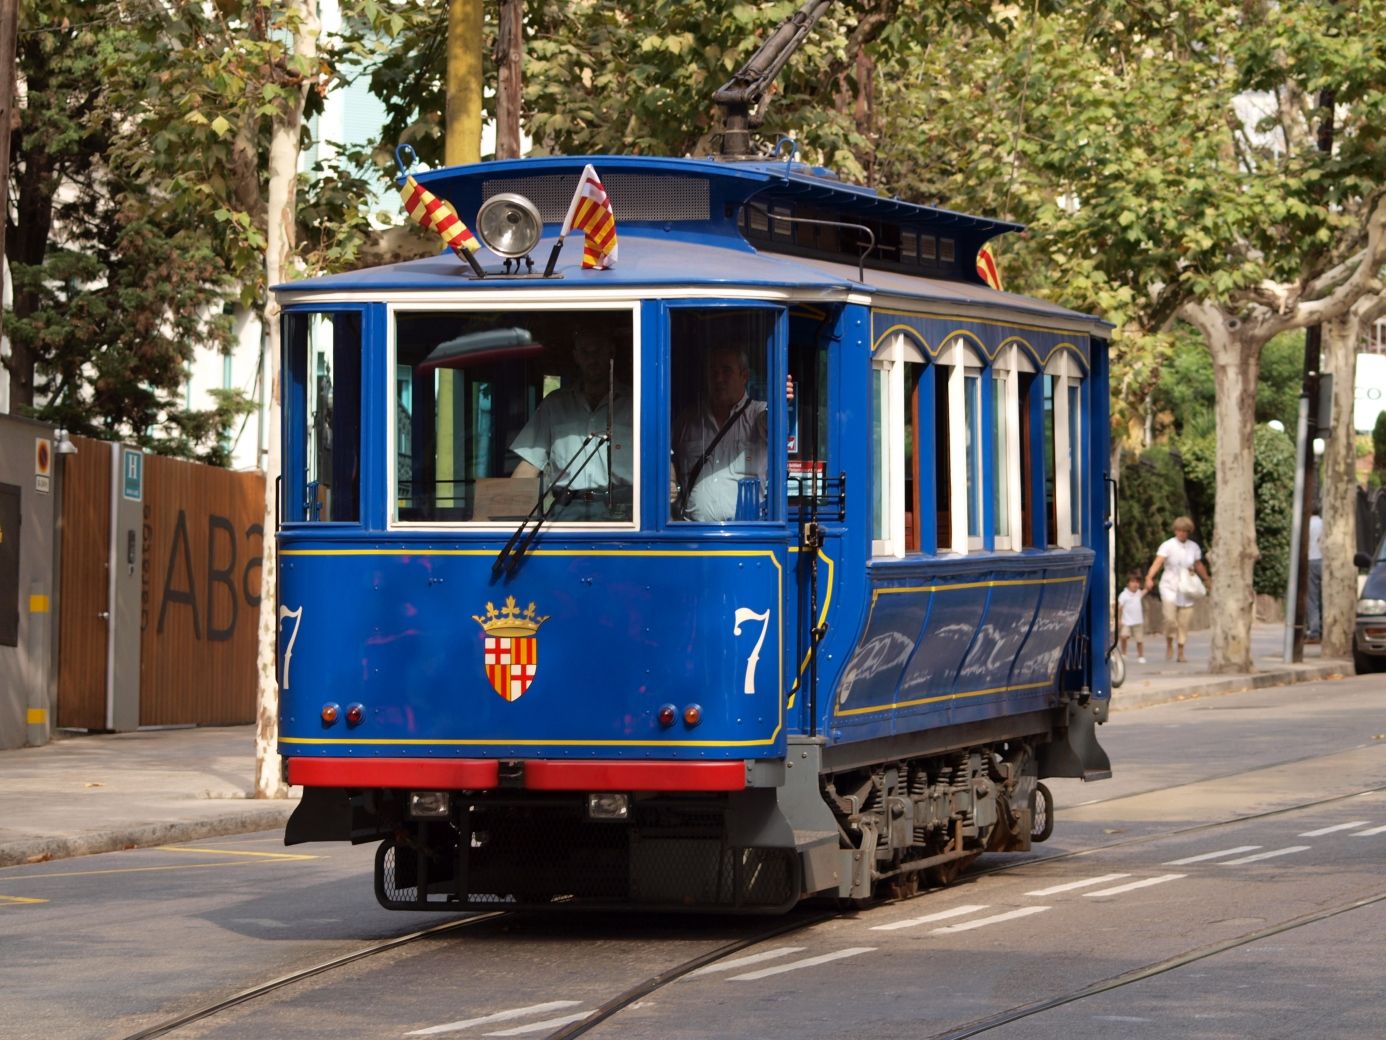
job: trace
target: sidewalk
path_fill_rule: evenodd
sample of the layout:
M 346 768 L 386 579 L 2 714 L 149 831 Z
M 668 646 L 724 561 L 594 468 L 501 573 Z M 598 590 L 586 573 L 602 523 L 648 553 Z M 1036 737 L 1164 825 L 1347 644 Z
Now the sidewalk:
M 253 800 L 254 733 L 252 727 L 150 730 L 122 734 L 62 735 L 43 747 L 0 751 L 0 866 L 193 840 L 259 830 L 281 830 L 298 800 Z M 1320 658 L 1317 646 L 1307 647 L 1304 664 L 1285 666 L 1282 659 L 1283 627 L 1257 624 L 1253 632 L 1253 654 L 1258 673 L 1248 676 L 1213 676 L 1208 673 L 1208 632 L 1190 634 L 1188 665 L 1164 661 L 1164 639 L 1146 644 L 1148 665 L 1137 664 L 1132 645 L 1125 684 L 1113 693 L 1112 710 L 1116 712 L 1195 697 L 1223 694 L 1353 674 L 1350 661 Z

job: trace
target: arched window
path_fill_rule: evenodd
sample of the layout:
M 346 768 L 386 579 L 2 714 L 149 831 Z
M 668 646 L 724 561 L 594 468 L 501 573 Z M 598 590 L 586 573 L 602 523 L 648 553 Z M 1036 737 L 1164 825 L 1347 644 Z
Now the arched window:
M 907 552 L 921 552 L 923 532 L 920 469 L 924 441 L 921 435 L 919 385 L 928 360 L 916 344 L 903 334 L 894 335 L 873 355 L 873 456 L 876 461 L 872 519 L 873 555 L 902 557 Z
M 935 379 L 935 477 L 938 550 L 962 553 L 983 548 L 984 500 L 986 462 L 984 455 L 983 360 L 966 337 L 956 335 L 946 342 L 937 359 Z
M 1082 544 L 1082 448 L 1081 388 L 1083 375 L 1076 358 L 1070 350 L 1060 350 L 1045 365 L 1043 384 L 1045 493 L 1047 541 L 1050 545 L 1067 548 Z
M 1028 479 L 1030 472 L 1027 451 L 1030 442 L 1028 424 L 1028 392 L 1036 371 L 1033 361 L 1015 343 L 1001 349 L 991 369 L 992 467 L 988 480 L 992 522 L 993 547 L 998 550 L 1019 549 L 1032 542 L 1029 533 L 1030 516 Z

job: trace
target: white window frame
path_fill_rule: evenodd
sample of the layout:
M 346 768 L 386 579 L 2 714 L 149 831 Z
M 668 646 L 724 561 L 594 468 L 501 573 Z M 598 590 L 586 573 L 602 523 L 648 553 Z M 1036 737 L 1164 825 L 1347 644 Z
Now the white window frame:
M 927 365 L 930 361 L 909 338 L 899 332 L 876 351 L 872 360 L 872 390 L 880 416 L 884 457 L 875 459 L 876 493 L 882 514 L 884 538 L 873 538 L 872 556 L 902 558 L 906 555 L 905 509 L 906 459 L 905 443 L 907 402 L 905 392 L 906 363 Z M 923 518 L 916 518 L 917 525 Z
M 983 536 L 970 537 L 968 531 L 967 440 L 965 378 L 970 375 L 981 379 L 986 373 L 981 356 L 964 336 L 955 336 L 944 345 L 936 360 L 938 364 L 948 366 L 949 453 L 951 529 L 947 548 L 940 544 L 939 552 L 952 552 L 962 555 L 984 548 Z M 982 491 L 978 508 L 984 505 L 987 460 L 982 452 L 978 476 Z M 979 401 L 978 431 L 979 453 L 982 429 Z
M 1081 494 L 1081 448 L 1083 437 L 1081 406 L 1077 416 L 1073 417 L 1079 444 L 1070 444 L 1069 388 L 1077 388 L 1081 400 L 1083 372 L 1070 351 L 1062 350 L 1050 359 L 1044 373 L 1054 378 L 1054 407 L 1055 525 L 1057 529 L 1047 540 L 1061 548 L 1070 549 L 1081 543 L 1081 502 L 1072 503 L 1070 491 L 1076 482 Z
M 993 533 L 994 549 L 1005 551 L 1019 550 L 1023 544 L 1022 482 L 1023 478 L 1020 427 L 1024 420 L 1019 393 L 1019 374 L 1036 372 L 1036 366 L 1017 344 L 1011 344 L 1001 350 L 992 366 L 992 376 L 996 386 L 995 406 L 1004 419 L 1004 458 L 994 457 L 993 462 L 999 464 L 1003 471 L 997 474 L 998 487 L 1003 480 L 1006 491 L 1007 534 Z
M 395 392 L 398 320 L 401 315 L 417 313 L 494 313 L 516 305 L 514 300 L 487 296 L 469 300 L 464 303 L 431 298 L 389 303 L 386 312 L 387 329 L 386 368 L 388 412 L 386 435 L 386 454 L 388 505 L 387 530 L 427 530 L 480 531 L 513 529 L 515 525 L 509 522 L 399 520 L 397 444 L 398 403 Z M 631 321 L 633 442 L 632 446 L 633 488 L 632 516 L 629 521 L 572 522 L 548 521 L 544 527 L 582 532 L 611 529 L 639 530 L 642 520 L 640 513 L 642 460 L 641 425 L 642 407 L 642 302 L 622 298 L 574 300 L 559 298 L 524 297 L 521 306 L 525 312 L 546 311 L 590 311 L 630 313 Z

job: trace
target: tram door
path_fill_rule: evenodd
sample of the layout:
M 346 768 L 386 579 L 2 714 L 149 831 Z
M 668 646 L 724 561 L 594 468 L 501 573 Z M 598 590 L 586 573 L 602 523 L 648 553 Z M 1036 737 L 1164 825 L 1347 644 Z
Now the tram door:
M 790 312 L 788 324 L 786 399 L 785 476 L 789 546 L 784 609 L 787 635 L 786 694 L 790 726 L 808 728 L 811 677 L 812 630 L 822 617 L 831 592 L 832 572 L 838 538 L 829 538 L 819 547 L 802 544 L 806 524 L 820 520 L 831 526 L 838 520 L 837 496 L 841 491 L 830 450 L 828 345 L 836 325 L 836 311 L 800 305 Z

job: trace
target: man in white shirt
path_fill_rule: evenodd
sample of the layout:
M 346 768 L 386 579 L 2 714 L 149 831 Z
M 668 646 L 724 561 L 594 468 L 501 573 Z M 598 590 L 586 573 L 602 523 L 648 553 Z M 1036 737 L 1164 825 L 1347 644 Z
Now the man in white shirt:
M 565 387 L 546 396 L 509 448 L 521 457 L 511 477 L 543 477 L 544 486 L 556 496 L 555 520 L 601 520 L 629 516 L 633 475 L 633 403 L 628 386 L 612 385 L 612 348 L 609 340 L 596 329 L 580 329 L 574 336 L 573 354 L 579 373 L 578 385 Z M 610 452 L 605 437 L 609 426 L 611 435 Z
M 1174 536 L 1161 544 L 1147 574 L 1145 585 L 1147 591 L 1154 589 L 1154 575 L 1163 570 L 1159 585 L 1164 611 L 1164 627 L 1167 643 L 1166 659 L 1172 658 L 1176 637 L 1178 645 L 1178 663 L 1186 662 L 1185 649 L 1194 604 L 1194 600 L 1182 586 L 1185 573 L 1197 572 L 1207 584 L 1212 581 L 1203 562 L 1201 548 L 1190 537 L 1195 526 L 1188 516 L 1179 516 L 1173 523 Z
M 750 368 L 746 352 L 734 346 L 713 347 L 707 359 L 707 393 L 700 403 L 682 413 L 674 424 L 673 438 L 675 474 L 679 489 L 674 506 L 675 519 L 718 523 L 736 517 L 740 480 L 751 478 L 761 483 L 766 477 L 768 423 L 767 404 L 747 397 Z
M 1322 518 L 1316 511 L 1310 518 L 1307 538 L 1308 572 L 1306 603 L 1305 638 L 1307 642 L 1316 643 L 1321 641 L 1322 564 L 1321 547 Z

